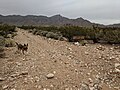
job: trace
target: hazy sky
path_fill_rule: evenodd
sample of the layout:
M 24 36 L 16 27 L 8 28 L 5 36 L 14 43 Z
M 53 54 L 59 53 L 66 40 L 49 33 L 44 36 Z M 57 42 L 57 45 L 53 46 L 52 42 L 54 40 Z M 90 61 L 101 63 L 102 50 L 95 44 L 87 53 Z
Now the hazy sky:
M 70 18 L 74 18 L 83 17 L 83 18 L 91 21 L 94 22 L 105 24 L 120 23 L 120 0 L 0 0 L 0 14 L 5 15 L 17 14 L 18 15 L 43 15 L 50 16 L 58 14 L 62 14 L 60 15 Z

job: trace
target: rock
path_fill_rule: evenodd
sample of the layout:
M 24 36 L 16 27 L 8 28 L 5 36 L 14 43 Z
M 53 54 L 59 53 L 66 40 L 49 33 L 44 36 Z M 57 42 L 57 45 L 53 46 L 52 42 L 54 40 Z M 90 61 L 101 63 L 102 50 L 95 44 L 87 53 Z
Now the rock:
M 47 79 L 51 79 L 54 78 L 54 74 L 50 73 L 46 75 Z
M 89 82 L 92 83 L 93 83 L 93 81 L 90 77 L 89 79 Z
M 115 46 L 114 49 L 120 49 L 120 46 Z
M 106 49 L 104 47 L 100 45 L 100 46 L 97 47 L 98 50 L 104 51 Z
M 68 50 L 72 51 L 72 48 L 69 47 Z
M 17 62 L 15 63 L 19 66 L 23 64 L 22 63 Z
M 89 85 L 85 83 L 82 83 L 81 88 L 81 90 L 90 90 Z
M 62 41 L 66 41 L 67 43 L 68 39 L 67 38 L 63 37 L 62 37 L 58 40 Z
M 18 74 L 20 73 L 14 73 L 16 74 L 12 74 L 11 77 L 14 78 L 20 75 Z
M 112 56 L 108 59 L 112 60 L 115 59 L 115 58 L 116 57 Z
M 111 51 L 115 49 L 114 48 L 110 48 Z
M 6 89 L 10 86 L 7 85 L 2 86 L 3 89 Z
M 115 63 L 115 72 L 119 72 L 120 74 L 120 63 Z
M 95 83 L 93 86 L 93 90 L 102 90 L 102 88 L 98 85 L 100 84 Z
M 85 55 L 88 55 L 90 53 L 86 52 L 85 51 Z
M 4 81 L 6 79 L 1 77 L 0 76 L 0 81 Z
M 19 74 L 22 75 L 28 75 L 28 71 L 23 71 Z
M 79 46 L 81 44 L 79 42 L 75 42 L 74 44 Z
M 57 71 L 53 71 L 54 75 L 56 72 Z

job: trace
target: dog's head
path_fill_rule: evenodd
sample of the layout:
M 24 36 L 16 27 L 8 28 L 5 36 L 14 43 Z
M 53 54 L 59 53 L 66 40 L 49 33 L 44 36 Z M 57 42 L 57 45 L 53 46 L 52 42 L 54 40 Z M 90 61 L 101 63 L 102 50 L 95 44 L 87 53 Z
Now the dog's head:
M 23 47 L 25 51 L 27 51 L 28 47 L 28 43 L 26 45 L 25 43 Z

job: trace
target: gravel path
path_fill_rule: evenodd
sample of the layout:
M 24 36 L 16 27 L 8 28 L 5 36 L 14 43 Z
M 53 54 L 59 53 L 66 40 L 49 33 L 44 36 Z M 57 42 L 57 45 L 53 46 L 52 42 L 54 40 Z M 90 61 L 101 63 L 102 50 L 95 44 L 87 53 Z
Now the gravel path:
M 95 44 L 83 46 L 74 45 L 74 44 L 63 41 L 61 41 L 50 39 L 44 38 L 46 37 L 36 36 L 31 34 L 26 31 L 18 29 L 18 35 L 13 39 L 17 42 L 22 43 L 28 43 L 29 47 L 28 52 L 24 55 L 20 52 L 18 52 L 16 47 L 9 48 L 5 48 L 6 56 L 6 58 L 4 58 L 0 59 L 0 90 L 120 90 L 120 48 L 119 46 L 115 46 L 105 45 Z

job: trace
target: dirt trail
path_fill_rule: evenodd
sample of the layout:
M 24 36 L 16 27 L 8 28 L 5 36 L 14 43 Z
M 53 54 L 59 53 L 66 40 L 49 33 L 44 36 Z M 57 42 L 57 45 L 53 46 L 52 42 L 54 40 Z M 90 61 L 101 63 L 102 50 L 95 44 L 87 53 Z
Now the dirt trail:
M 119 58 L 120 60 L 120 53 L 118 49 L 116 51 L 113 46 L 106 46 L 97 44 L 93 45 L 81 46 L 74 45 L 70 43 L 63 41 L 54 40 L 45 38 L 46 37 L 36 36 L 31 34 L 26 31 L 18 29 L 18 35 L 13 39 L 17 42 L 22 43 L 28 43 L 29 47 L 28 52 L 23 55 L 22 53 L 18 52 L 16 47 L 8 48 L 5 49 L 6 54 L 6 58 L 0 60 L 0 90 L 90 90 L 120 90 L 120 77 L 114 74 L 107 74 L 111 71 L 110 70 L 114 71 L 114 67 L 115 63 L 120 63 Z M 51 79 L 48 79 L 47 75 L 52 73 Z M 113 52 L 110 51 L 114 49 Z

